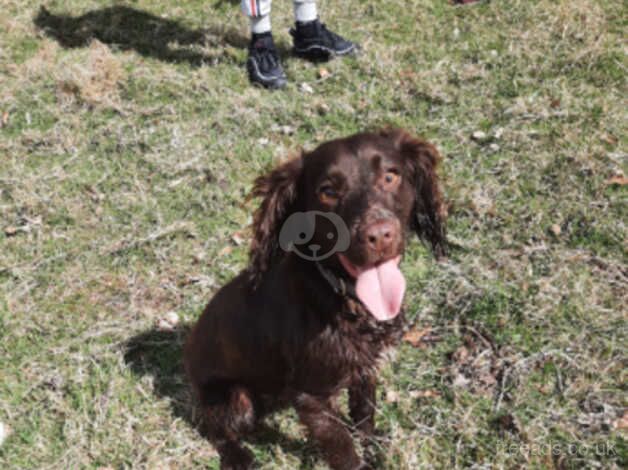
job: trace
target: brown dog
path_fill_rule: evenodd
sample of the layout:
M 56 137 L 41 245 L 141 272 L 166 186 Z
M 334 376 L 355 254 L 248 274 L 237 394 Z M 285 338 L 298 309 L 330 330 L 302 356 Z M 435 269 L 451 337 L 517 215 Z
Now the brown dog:
M 430 243 L 436 255 L 444 254 L 446 244 L 440 188 L 435 170 L 439 156 L 434 146 L 397 129 L 362 134 L 321 144 L 318 148 L 284 164 L 256 180 L 253 193 L 263 200 L 255 214 L 250 266 L 215 294 L 192 331 L 185 348 L 185 368 L 199 397 L 210 438 L 220 454 L 222 469 L 247 469 L 253 466 L 252 456 L 239 442 L 268 412 L 294 405 L 299 417 L 333 469 L 364 469 L 370 467 L 357 455 L 351 435 L 337 414 L 333 401 L 342 389 L 349 389 L 350 415 L 365 443 L 373 433 L 377 363 L 384 350 L 399 341 L 405 320 L 400 308 L 406 283 L 398 267 L 403 250 L 406 231 L 412 230 Z

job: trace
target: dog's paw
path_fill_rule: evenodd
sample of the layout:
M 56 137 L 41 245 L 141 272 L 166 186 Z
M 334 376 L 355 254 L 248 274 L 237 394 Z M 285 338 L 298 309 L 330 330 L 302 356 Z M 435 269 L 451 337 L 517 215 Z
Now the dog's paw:
M 221 463 L 220 470 L 253 470 L 256 468 L 253 456 L 251 452 L 241 447 L 229 449 L 229 453 L 221 458 Z

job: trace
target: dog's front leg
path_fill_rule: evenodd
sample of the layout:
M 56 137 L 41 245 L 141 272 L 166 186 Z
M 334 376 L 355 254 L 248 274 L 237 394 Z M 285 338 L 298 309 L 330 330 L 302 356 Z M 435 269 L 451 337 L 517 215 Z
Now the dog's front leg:
M 371 468 L 362 461 L 356 452 L 352 438 L 341 419 L 327 400 L 306 394 L 302 394 L 297 398 L 295 407 L 301 421 L 306 426 L 310 436 L 316 443 L 330 466 L 334 470 L 365 470 Z
M 349 387 L 349 409 L 351 418 L 358 433 L 364 453 L 364 459 L 376 468 L 380 466 L 375 464 L 378 460 L 379 455 L 377 443 L 375 439 L 374 419 L 376 403 L 376 379 L 372 376 L 363 376 Z
M 376 402 L 376 381 L 374 377 L 369 376 L 365 376 L 349 387 L 349 405 L 350 415 L 356 428 L 360 432 L 362 439 L 366 440 L 373 437 L 374 431 L 374 418 Z

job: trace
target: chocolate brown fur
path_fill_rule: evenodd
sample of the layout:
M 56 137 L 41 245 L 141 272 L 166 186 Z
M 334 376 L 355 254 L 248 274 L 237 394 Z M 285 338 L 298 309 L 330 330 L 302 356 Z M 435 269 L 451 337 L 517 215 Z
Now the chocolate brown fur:
M 358 265 L 377 263 L 403 252 L 406 231 L 413 231 L 429 242 L 438 256 L 444 254 L 445 246 L 442 200 L 435 169 L 440 156 L 432 145 L 398 130 L 364 133 L 326 143 L 257 179 L 252 193 L 263 200 L 254 217 L 254 234 L 249 267 L 221 289 L 210 302 L 190 334 L 185 351 L 186 370 L 201 403 L 210 439 L 220 453 L 222 469 L 244 469 L 253 467 L 253 458 L 240 442 L 266 414 L 283 407 L 292 406 L 332 469 L 363 469 L 369 467 L 355 450 L 352 436 L 340 418 L 334 402 L 341 390 L 348 389 L 351 420 L 367 443 L 374 430 L 374 415 L 378 361 L 385 350 L 398 342 L 404 326 L 403 312 L 390 321 L 378 322 L 359 301 L 335 293 L 312 262 L 280 249 L 278 238 L 282 225 L 291 214 L 301 211 L 328 211 L 339 215 L 349 228 L 352 243 L 345 256 Z M 368 241 L 369 228 L 381 214 L 394 221 L 392 242 L 376 249 Z M 320 263 L 350 284 L 351 280 L 334 254 Z M 320 183 L 330 180 L 338 190 L 335 204 L 328 204 L 329 198 L 320 195 Z M 329 242 L 318 231 L 312 240 L 328 250 Z M 381 179 L 388 171 L 398 172 L 399 178 Z

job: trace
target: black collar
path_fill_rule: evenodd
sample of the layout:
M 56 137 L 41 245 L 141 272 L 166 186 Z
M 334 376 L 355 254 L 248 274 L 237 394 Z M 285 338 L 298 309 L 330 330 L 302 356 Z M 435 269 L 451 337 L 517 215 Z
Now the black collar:
M 342 278 L 337 276 L 333 271 L 325 267 L 316 260 L 315 264 L 319 272 L 336 294 L 345 297 L 351 297 L 352 299 L 362 303 L 356 294 L 355 287 L 352 283 L 349 283 Z
M 315 264 L 319 272 L 323 278 L 337 295 L 341 296 L 344 300 L 348 300 L 346 304 L 348 308 L 343 310 L 343 313 L 352 320 L 354 320 L 359 316 L 359 312 L 365 309 L 368 311 L 368 309 L 358 297 L 353 284 L 338 276 L 331 270 L 325 267 L 316 260 Z

